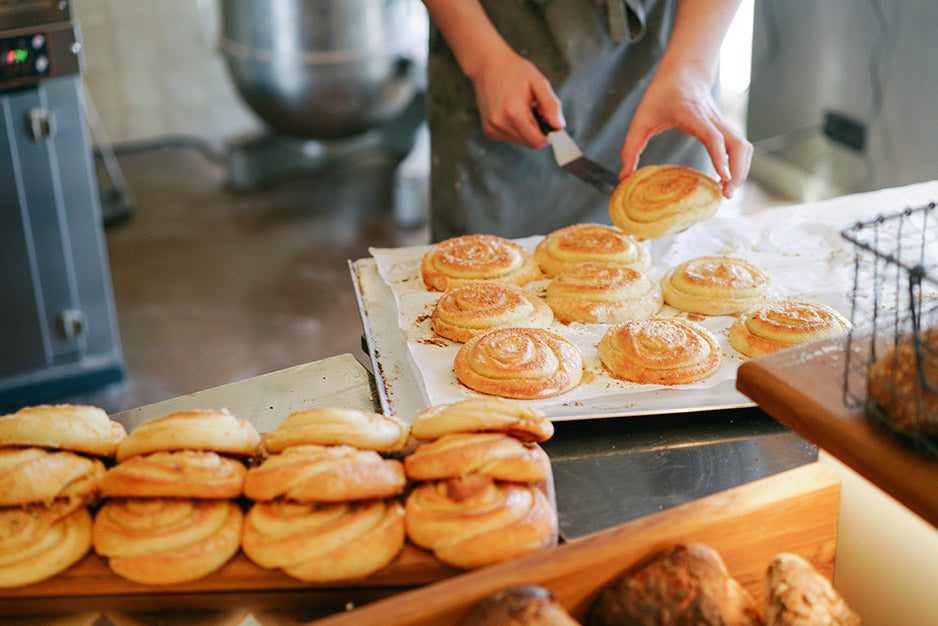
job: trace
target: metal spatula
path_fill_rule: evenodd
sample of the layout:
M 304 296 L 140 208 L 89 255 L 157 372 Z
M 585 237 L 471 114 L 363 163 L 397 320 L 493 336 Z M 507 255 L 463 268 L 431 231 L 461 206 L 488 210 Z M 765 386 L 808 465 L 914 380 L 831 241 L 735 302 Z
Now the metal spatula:
M 532 109 L 535 117 L 542 131 L 546 136 L 552 148 L 556 162 L 561 168 L 585 181 L 603 193 L 611 195 L 619 183 L 617 174 L 597 163 L 585 157 L 576 143 L 564 129 L 554 129 L 536 110 Z

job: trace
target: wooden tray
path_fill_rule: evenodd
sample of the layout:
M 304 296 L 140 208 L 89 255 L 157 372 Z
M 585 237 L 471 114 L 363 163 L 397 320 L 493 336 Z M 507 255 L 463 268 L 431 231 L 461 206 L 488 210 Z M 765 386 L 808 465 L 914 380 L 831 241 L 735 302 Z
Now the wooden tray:
M 742 364 L 737 374 L 737 388 L 757 403 L 765 412 L 843 462 L 938 528 L 938 460 L 923 458 L 901 442 L 894 434 L 870 422 L 861 411 L 848 408 L 843 402 L 843 380 L 845 364 L 844 340 L 839 338 L 790 349 Z
M 769 560 L 782 550 L 800 554 L 828 578 L 832 577 L 836 538 L 840 483 L 832 470 L 820 463 L 815 463 L 719 493 L 582 539 L 557 546 L 550 550 L 464 574 L 314 622 L 319 626 L 348 626 L 364 624 L 431 625 L 456 623 L 471 605 L 490 594 L 516 584 L 538 584 L 550 589 L 573 616 L 582 621 L 600 589 L 641 559 L 678 542 L 703 542 L 719 552 L 732 575 L 761 602 L 765 600 L 764 576 Z

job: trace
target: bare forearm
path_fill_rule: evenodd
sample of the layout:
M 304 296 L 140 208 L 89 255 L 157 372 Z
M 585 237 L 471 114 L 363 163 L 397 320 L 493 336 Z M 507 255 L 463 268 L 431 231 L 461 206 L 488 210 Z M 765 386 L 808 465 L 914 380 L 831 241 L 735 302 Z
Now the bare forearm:
M 720 48 L 739 5 L 741 0 L 680 0 L 672 35 L 659 65 L 659 71 L 694 71 L 711 85 L 715 81 L 719 60 Z
M 430 18 L 440 31 L 447 42 L 463 72 L 472 80 L 484 72 L 485 66 L 499 56 L 513 54 L 513 52 L 492 24 L 478 0 L 423 0 Z

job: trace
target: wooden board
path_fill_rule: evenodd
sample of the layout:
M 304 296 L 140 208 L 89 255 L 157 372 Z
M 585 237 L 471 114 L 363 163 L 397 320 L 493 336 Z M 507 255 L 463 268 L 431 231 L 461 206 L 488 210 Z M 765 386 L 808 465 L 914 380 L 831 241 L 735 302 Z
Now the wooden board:
M 761 603 L 765 599 L 764 574 L 769 561 L 777 552 L 790 551 L 802 555 L 827 577 L 832 577 L 836 538 L 839 495 L 839 483 L 833 471 L 819 462 L 759 480 L 542 552 L 461 575 L 317 621 L 317 626 L 350 626 L 363 624 L 432 625 L 456 623 L 471 605 L 490 594 L 516 584 L 538 584 L 550 589 L 573 616 L 582 621 L 600 589 L 634 564 L 676 542 L 703 542 L 719 552 L 732 575 Z
M 843 380 L 845 364 L 844 341 L 840 338 L 794 348 L 744 363 L 738 370 L 737 388 L 757 403 L 765 412 L 829 453 L 879 487 L 934 526 L 938 527 L 938 460 L 923 458 L 884 428 L 871 423 L 860 410 L 847 408 L 843 399 Z

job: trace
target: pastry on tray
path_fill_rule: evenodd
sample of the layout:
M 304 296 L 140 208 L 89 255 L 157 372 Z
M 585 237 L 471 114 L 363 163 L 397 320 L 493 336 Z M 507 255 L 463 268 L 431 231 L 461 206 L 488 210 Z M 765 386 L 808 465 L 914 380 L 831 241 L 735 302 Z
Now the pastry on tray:
M 535 248 L 534 256 L 541 270 L 548 276 L 552 277 L 571 267 L 586 262 L 610 263 L 627 267 L 640 271 L 648 270 L 652 261 L 650 252 L 632 236 L 624 233 L 613 227 L 596 223 L 578 223 L 549 233 Z
M 492 281 L 478 281 L 456 287 L 443 294 L 437 302 L 431 315 L 431 326 L 438 335 L 462 343 L 475 336 L 497 328 L 516 327 L 549 328 L 555 318 L 549 306 L 538 296 L 516 285 Z
M 523 441 L 546 441 L 554 434 L 553 424 L 542 410 L 517 401 L 495 398 L 472 398 L 453 403 L 433 406 L 417 415 L 411 426 L 411 433 L 418 440 L 432 440 L 451 433 L 491 432 L 508 434 Z
M 586 262 L 566 269 L 557 275 L 548 285 L 546 292 L 546 301 L 558 321 L 613 324 L 635 319 L 642 319 L 656 314 L 662 306 L 662 294 L 659 285 L 635 269 L 610 263 Z
M 772 299 L 769 277 L 760 269 L 744 259 L 725 255 L 712 255 L 694 258 L 680 264 L 668 271 L 661 281 L 662 292 L 666 303 L 679 310 L 706 315 L 731 315 L 757 308 Z
M 293 412 L 274 429 L 267 433 L 264 439 L 264 448 L 271 453 L 277 453 L 290 446 L 306 444 L 331 445 L 349 445 L 362 449 L 389 452 L 402 450 L 406 446 L 409 436 L 409 426 L 395 417 L 354 409 L 338 407 L 328 407 Z
M 677 318 L 648 318 L 624 323 L 609 329 L 602 338 L 597 347 L 602 364 L 615 377 L 636 383 L 669 385 L 690 383 L 705 378 L 718 370 L 722 363 L 722 352 L 715 337 L 704 327 L 688 320 Z
M 0 416 L 0 446 L 30 446 L 63 449 L 95 456 L 112 457 L 126 434 L 124 427 L 119 423 L 111 420 L 103 409 L 93 406 L 61 404 L 57 405 L 37 405 L 23 408 L 12 414 Z
M 450 238 L 435 244 L 423 256 L 421 266 L 421 276 L 426 288 L 436 291 L 446 291 L 467 282 L 482 280 L 495 280 L 520 285 L 539 278 L 541 274 L 532 254 L 519 245 L 505 238 L 484 234 L 473 234 Z
M 729 339 L 731 346 L 745 356 L 755 358 L 795 346 L 847 334 L 851 323 L 833 308 L 816 302 L 789 300 L 777 300 L 742 314 L 732 325 L 729 330 Z
M 666 165 L 652 165 L 639 168 L 621 181 L 613 193 L 609 205 L 609 212 L 612 223 L 622 231 L 641 239 L 657 239 L 683 230 L 715 214 L 722 201 L 722 189 L 718 183 L 701 172 L 684 166 Z
M 583 369 L 582 357 L 577 347 L 561 336 L 543 329 L 508 328 L 495 330 L 472 338 L 461 346 L 454 359 L 454 372 L 459 382 L 476 391 L 495 396 L 516 399 L 528 399 L 545 398 L 563 393 L 577 386 L 582 379 Z

